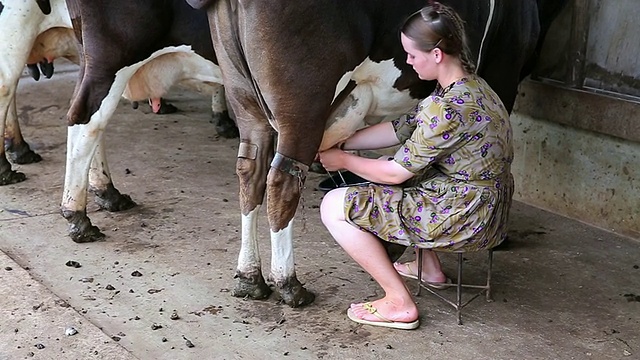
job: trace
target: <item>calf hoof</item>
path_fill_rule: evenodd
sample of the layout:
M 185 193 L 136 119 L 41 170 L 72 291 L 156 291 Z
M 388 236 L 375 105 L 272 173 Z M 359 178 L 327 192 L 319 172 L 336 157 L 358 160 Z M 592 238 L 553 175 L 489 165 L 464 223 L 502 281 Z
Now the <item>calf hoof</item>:
M 236 271 L 235 278 L 237 279 L 232 294 L 235 297 L 247 297 L 258 300 L 268 298 L 272 292 L 272 291 L 266 284 L 261 274 L 257 273 L 249 276 L 242 274 L 238 271 Z
M 110 182 L 105 190 L 90 189 L 92 190 L 90 191 L 96 195 L 95 200 L 98 205 L 101 209 L 106 210 L 110 212 L 117 212 L 127 210 L 132 208 L 138 205 L 133 201 L 129 195 L 121 194 Z
M 0 174 L 0 186 L 13 184 L 21 182 L 26 180 L 26 175 L 22 173 L 15 171 L 9 170 Z
M 100 231 L 98 227 L 92 225 L 89 218 L 86 216 L 86 212 L 82 211 L 62 211 L 62 215 L 69 221 L 69 235 L 74 242 L 79 243 L 85 243 L 98 241 L 104 239 L 105 235 Z
M 305 289 L 295 276 L 283 282 L 276 282 L 276 286 L 281 297 L 284 302 L 291 307 L 295 308 L 307 305 L 312 303 L 315 299 L 315 295 Z
M 230 139 L 239 137 L 239 131 L 235 123 L 229 116 L 228 111 L 220 112 L 213 113 L 211 123 L 215 124 L 216 133 L 221 137 Z

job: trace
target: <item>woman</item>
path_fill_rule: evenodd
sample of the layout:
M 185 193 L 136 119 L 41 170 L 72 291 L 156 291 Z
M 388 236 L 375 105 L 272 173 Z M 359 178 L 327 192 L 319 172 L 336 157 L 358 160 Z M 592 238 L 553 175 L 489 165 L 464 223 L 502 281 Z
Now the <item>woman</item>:
M 407 61 L 422 80 L 436 80 L 438 84 L 433 93 L 418 104 L 413 111 L 392 122 L 382 123 L 359 131 L 339 146 L 318 154 L 326 170 L 346 169 L 372 182 L 368 185 L 334 189 L 326 195 L 321 206 L 322 221 L 336 240 L 384 289 L 385 297 L 371 302 L 352 304 L 348 310 L 349 319 L 361 323 L 403 329 L 416 329 L 419 325 L 418 310 L 401 276 L 416 278 L 418 266 L 414 263 L 392 264 L 380 240 L 417 248 L 470 251 L 497 246 L 506 236 L 506 222 L 513 191 L 513 178 L 509 170 L 513 156 L 511 128 L 507 112 L 496 94 L 483 79 L 476 75 L 473 64 L 469 60 L 462 20 L 452 9 L 437 3 L 410 16 L 401 29 L 401 43 L 407 54 Z M 422 277 L 430 286 L 437 287 L 448 280 L 442 271 L 438 256 L 432 251 L 425 251 Z M 402 143 L 393 159 L 368 159 L 343 151 L 384 148 Z

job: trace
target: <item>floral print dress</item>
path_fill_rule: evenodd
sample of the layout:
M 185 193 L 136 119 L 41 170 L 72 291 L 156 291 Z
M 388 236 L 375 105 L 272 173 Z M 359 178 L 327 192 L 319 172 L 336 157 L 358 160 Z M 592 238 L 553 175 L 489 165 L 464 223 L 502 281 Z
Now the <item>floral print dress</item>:
M 454 251 L 472 251 L 494 247 L 504 240 L 507 230 L 507 220 L 514 187 L 510 168 L 513 157 L 512 132 L 508 114 L 499 98 L 483 79 L 474 74 L 453 83 L 445 89 L 439 87 L 427 98 L 420 102 L 412 112 L 392 122 L 396 133 L 402 144 L 392 160 L 416 175 L 403 185 L 388 185 L 372 184 L 348 187 L 345 197 L 345 215 L 348 222 L 374 234 L 383 240 L 408 246 Z

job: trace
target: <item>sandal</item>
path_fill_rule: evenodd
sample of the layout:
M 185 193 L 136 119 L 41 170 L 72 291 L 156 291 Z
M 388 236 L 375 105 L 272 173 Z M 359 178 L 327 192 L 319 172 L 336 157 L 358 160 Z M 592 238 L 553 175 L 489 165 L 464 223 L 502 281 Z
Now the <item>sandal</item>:
M 394 267 L 399 274 L 404 277 L 413 279 L 417 280 L 418 279 L 417 275 L 414 275 L 411 266 L 411 262 L 401 264 L 399 263 L 394 263 Z M 434 282 L 422 281 L 422 284 L 430 287 L 437 290 L 442 290 L 448 288 L 452 283 L 451 279 L 447 277 L 444 282 Z M 408 273 L 403 272 L 396 268 L 395 264 L 404 265 L 408 271 Z
M 393 321 L 387 318 L 380 314 L 376 308 L 370 303 L 364 303 L 363 308 L 380 320 L 378 321 L 367 320 L 357 317 L 350 307 L 347 311 L 347 315 L 349 319 L 357 323 L 368 325 L 384 327 L 392 328 L 394 329 L 411 330 L 415 329 L 419 327 L 419 320 L 417 319 L 412 322 L 405 322 Z

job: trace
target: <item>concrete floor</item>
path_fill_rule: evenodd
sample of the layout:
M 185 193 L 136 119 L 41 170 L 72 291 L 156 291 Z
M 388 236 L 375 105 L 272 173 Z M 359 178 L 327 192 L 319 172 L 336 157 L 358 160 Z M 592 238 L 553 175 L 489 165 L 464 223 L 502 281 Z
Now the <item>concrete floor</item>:
M 66 222 L 58 213 L 64 175 L 66 133 L 64 117 L 77 73 L 70 71 L 36 83 L 25 78 L 21 83 L 18 107 L 27 140 L 44 159 L 42 163 L 14 167 L 28 175 L 28 181 L 0 188 L 0 337 L 0 359 L 395 359 L 640 359 L 640 243 L 516 202 L 511 210 L 509 246 L 494 255 L 493 302 L 476 299 L 463 312 L 464 325 L 457 325 L 453 309 L 425 292 L 417 299 L 421 313 L 421 327 L 412 332 L 357 325 L 346 318 L 345 311 L 349 303 L 382 296 L 377 285 L 335 244 L 319 220 L 318 206 L 323 194 L 313 188 L 324 176 L 311 173 L 304 194 L 304 207 L 299 209 L 295 234 L 298 278 L 318 296 L 312 305 L 297 310 L 281 305 L 274 297 L 264 301 L 241 300 L 230 295 L 238 250 L 240 223 L 235 172 L 236 140 L 218 139 L 210 122 L 207 99 L 196 94 L 175 92 L 168 99 L 183 111 L 174 115 L 156 116 L 144 105 L 136 111 L 123 101 L 107 130 L 108 155 L 116 188 L 130 195 L 140 206 L 122 213 L 100 212 L 92 202 L 89 207 L 90 217 L 107 235 L 106 242 L 76 245 L 66 236 Z M 484 275 L 485 253 L 465 256 L 465 282 L 481 281 Z M 263 214 L 260 225 L 263 267 L 268 270 L 269 252 L 268 228 Z M 454 275 L 454 255 L 442 255 L 446 273 Z M 66 337 L 65 328 L 74 326 L 80 333 Z M 64 265 L 70 260 L 81 263 L 80 269 Z M 169 319 L 174 311 L 180 319 Z M 453 296 L 453 289 L 442 292 Z M 133 278 L 134 270 L 143 274 Z

